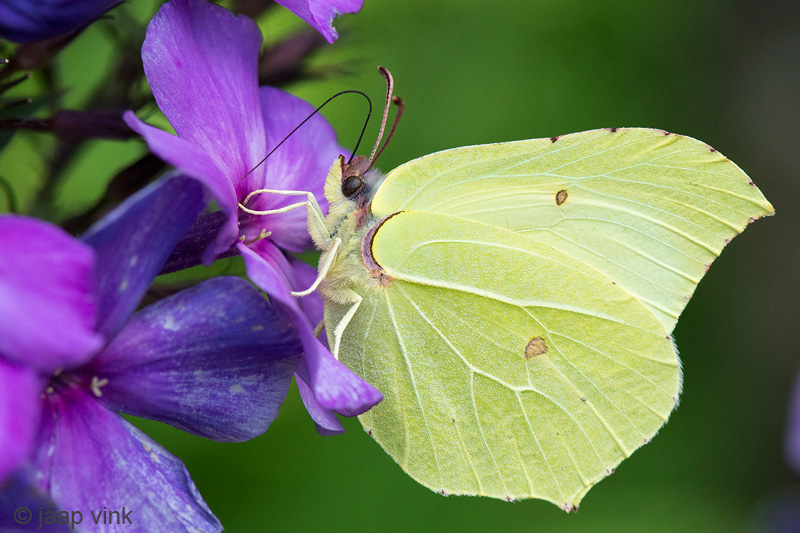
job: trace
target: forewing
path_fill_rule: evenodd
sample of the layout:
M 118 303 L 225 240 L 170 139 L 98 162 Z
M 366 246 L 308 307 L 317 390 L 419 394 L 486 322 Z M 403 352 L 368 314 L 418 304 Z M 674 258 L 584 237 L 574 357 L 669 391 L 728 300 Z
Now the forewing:
M 343 336 L 340 359 L 385 394 L 385 400 L 360 418 L 365 428 L 410 475 L 431 489 L 447 494 L 476 494 L 508 499 L 543 498 L 570 511 L 588 489 L 657 432 L 675 405 L 680 386 L 680 369 L 668 332 L 647 308 L 606 276 L 554 249 L 512 232 L 447 215 L 410 211 L 393 216 L 381 225 L 372 242 L 373 257 L 393 280 L 380 289 L 358 289 L 365 299 Z M 325 308 L 330 332 L 347 307 L 331 304 Z
M 624 128 L 590 131 L 544 139 L 465 147 L 432 154 L 402 165 L 390 173 L 374 198 L 371 210 L 380 218 L 402 210 L 420 210 L 448 214 L 514 231 L 536 241 L 546 243 L 606 274 L 650 308 L 670 332 L 701 277 L 728 242 L 750 222 L 774 210 L 746 174 L 727 158 L 698 140 L 657 130 Z

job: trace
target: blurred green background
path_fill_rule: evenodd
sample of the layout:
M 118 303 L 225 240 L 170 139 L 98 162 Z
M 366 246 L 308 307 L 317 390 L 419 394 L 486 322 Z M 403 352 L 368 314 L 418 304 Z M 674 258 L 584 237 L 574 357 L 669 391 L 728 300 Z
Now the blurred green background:
M 336 19 L 341 38 L 312 57 L 314 66 L 343 65 L 350 74 L 295 84 L 288 89 L 316 104 L 341 89 L 362 89 L 380 106 L 385 88 L 375 66 L 385 64 L 394 74 L 397 93 L 406 101 L 407 111 L 379 166 L 385 170 L 418 156 L 455 146 L 549 136 L 602 127 L 645 126 L 688 135 L 709 143 L 744 168 L 775 207 L 778 215 L 757 222 L 729 245 L 699 287 L 674 331 L 684 368 L 684 387 L 679 407 L 657 437 L 589 492 L 577 513 L 568 515 L 548 502 L 532 501 L 514 503 L 467 497 L 442 497 L 413 482 L 352 419 L 345 422 L 349 433 L 335 437 L 318 436 L 293 387 L 277 421 L 264 436 L 243 444 L 216 444 L 152 422 L 140 423 L 154 438 L 184 460 L 205 499 L 229 531 L 295 530 L 312 531 L 378 530 L 383 531 L 800 531 L 800 477 L 787 466 L 783 451 L 789 397 L 800 366 L 798 291 L 800 211 L 800 4 L 775 0 L 673 0 L 669 2 L 536 0 L 477 1 L 473 0 L 367 0 L 361 13 Z M 144 152 L 141 142 L 94 141 L 59 188 L 57 209 L 48 215 L 55 220 L 84 209 L 100 196 L 110 176 Z M 111 57 L 103 44 L 116 15 L 91 27 L 64 52 L 56 70 L 68 88 L 64 102 L 79 107 L 89 85 L 102 82 Z M 52 140 L 44 134 L 17 135 L 0 157 L 0 174 L 11 181 L 25 212 L 29 211 Z M 345 145 L 352 145 L 363 120 L 363 101 L 342 99 L 325 110 Z M 289 12 L 275 10 L 260 22 L 268 42 L 301 25 Z M 146 21 L 158 5 L 152 0 L 128 0 L 124 13 Z M 361 152 L 368 152 L 377 126 L 373 121 Z

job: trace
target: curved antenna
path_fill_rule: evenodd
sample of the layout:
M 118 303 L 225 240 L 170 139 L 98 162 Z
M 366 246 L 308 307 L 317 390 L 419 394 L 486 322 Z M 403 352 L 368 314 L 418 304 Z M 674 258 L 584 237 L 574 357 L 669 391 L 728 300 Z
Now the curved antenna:
M 382 121 L 377 139 L 369 158 L 369 161 L 372 162 L 378 149 L 383 136 L 388 115 L 393 89 L 393 78 L 390 72 L 384 66 L 379 66 L 378 69 L 380 73 L 386 80 L 387 90 Z
M 367 171 L 371 169 L 377 160 L 384 151 L 393 135 L 399 121 L 405 109 L 405 104 L 401 98 L 392 95 L 393 89 L 393 78 L 390 72 L 384 66 L 379 66 L 378 70 L 385 79 L 387 86 L 387 92 L 384 109 L 383 117 L 378 137 L 369 159 L 369 164 Z M 393 124 L 387 137 L 383 145 L 378 149 L 382 139 L 388 117 L 390 103 L 394 103 L 398 108 Z
M 365 98 L 368 104 L 368 109 L 367 116 L 355 146 L 351 154 L 350 159 L 351 161 L 362 140 L 369 120 L 372 112 L 372 105 L 371 101 L 367 95 L 361 91 L 357 90 L 345 90 L 333 95 L 320 105 L 290 132 L 262 159 L 251 169 L 238 180 L 240 181 L 244 179 L 253 172 L 267 160 L 269 156 L 273 153 L 302 126 L 316 114 L 326 105 L 340 96 L 351 93 L 359 94 Z
M 394 133 L 398 123 L 404 111 L 405 107 L 404 101 L 399 96 L 393 96 L 391 102 L 398 106 L 398 109 L 392 126 L 383 145 L 370 163 L 370 170 L 374 164 L 388 145 Z

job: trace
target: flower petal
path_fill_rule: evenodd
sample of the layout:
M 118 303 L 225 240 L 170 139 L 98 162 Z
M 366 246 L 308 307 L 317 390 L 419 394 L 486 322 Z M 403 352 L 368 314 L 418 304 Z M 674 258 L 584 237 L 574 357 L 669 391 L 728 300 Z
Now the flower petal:
M 286 276 L 281 272 L 280 263 L 286 261 L 279 250 L 265 238 L 249 247 L 240 244 L 239 249 L 244 259 L 248 275 L 253 282 L 270 296 L 287 307 L 293 312 L 304 351 L 300 365 L 307 368 L 308 379 L 303 375 L 320 406 L 346 416 L 353 416 L 363 413 L 382 400 L 383 394 L 351 371 L 334 357 L 316 338 L 308 321 L 286 283 Z
M 85 368 L 85 377 L 90 380 L 95 376 L 109 382 L 100 389 L 102 402 L 110 409 L 163 422 L 201 436 L 219 441 L 244 441 L 264 433 L 277 415 L 285 397 L 302 348 L 295 327 L 275 304 L 269 304 L 254 287 L 240 277 L 217 277 L 158 302 L 135 314 L 111 344 Z
M 26 42 L 42 40 L 60 33 L 64 33 L 75 29 L 91 21 L 123 0 L 72 0 L 67 2 L 63 0 L 41 0 L 34 2 L 27 0 L 4 0 L 0 5 L 0 36 L 16 42 Z
M 333 356 L 313 335 L 310 329 L 304 330 L 300 327 L 300 338 L 305 349 L 301 362 L 307 369 L 308 383 L 313 392 L 316 399 L 321 406 L 348 417 L 356 416 L 365 412 L 382 400 L 383 396 L 378 390 L 358 376 Z
M 293 12 L 312 27 L 322 34 L 329 43 L 333 43 L 339 35 L 332 26 L 332 22 L 335 17 L 342 13 L 355 13 L 359 11 L 363 4 L 363 0 L 275 0 L 278 4 L 282 5 Z
M 12 215 L 0 215 L 0 249 L 3 255 L 0 264 L 0 356 L 49 372 L 81 363 L 101 347 L 104 339 L 96 333 L 97 308 L 93 291 L 93 276 L 95 268 L 95 253 L 90 247 L 56 227 L 36 219 Z
M 345 152 L 337 141 L 335 131 L 322 115 L 316 114 L 295 132 L 291 132 L 314 112 L 313 106 L 301 99 L 281 90 L 263 86 L 260 90 L 261 104 L 266 131 L 267 153 L 284 141 L 278 149 L 270 155 L 266 162 L 266 174 L 262 182 L 251 181 L 248 186 L 250 191 L 260 188 L 306 191 L 313 192 L 323 213 L 327 213 L 328 203 L 324 195 L 324 185 L 329 169 L 339 155 Z M 307 209 L 298 208 L 284 213 L 260 216 L 248 215 L 240 217 L 241 225 L 252 239 L 264 228 L 272 232 L 270 239 L 280 247 L 289 251 L 298 252 L 311 248 L 312 244 L 307 228 Z M 305 200 L 303 196 L 285 196 L 274 194 L 262 194 L 252 199 L 248 204 L 251 209 L 258 210 L 276 209 Z
M 174 0 L 163 5 L 149 25 L 142 49 L 142 56 L 145 73 L 157 102 L 179 136 L 203 148 L 223 171 L 232 187 L 264 157 L 264 128 L 259 100 L 257 65 L 262 39 L 260 30 L 253 21 L 204 0 Z
M 785 448 L 785 452 L 789 465 L 793 468 L 795 472 L 800 472 L 800 376 L 795 380 L 795 384 L 790 398 L 790 402 L 788 408 L 788 421 L 786 433 Z
M 183 176 L 177 176 L 158 181 L 132 196 L 84 234 L 81 239 L 94 248 L 97 255 L 96 281 L 99 317 L 97 330 L 111 340 L 137 306 L 140 300 L 183 234 L 207 203 L 203 188 L 196 180 Z
M 204 531 L 222 531 L 222 526 L 203 500 L 181 461 L 125 420 L 100 405 L 81 388 L 60 389 L 50 396 L 43 415 L 38 452 L 34 460 L 40 485 L 62 509 L 77 510 L 84 512 L 117 511 L 121 525 L 125 515 L 131 531 Z M 91 515 L 84 517 L 84 523 L 91 523 Z
M 295 374 L 296 381 L 301 398 L 305 407 L 315 424 L 319 433 L 326 436 L 340 434 L 346 431 L 334 412 L 319 405 L 314 396 L 313 392 L 303 379 L 297 374 Z
M 263 239 L 248 246 L 240 242 L 237 247 L 245 262 L 248 276 L 253 283 L 267 294 L 289 308 L 294 313 L 301 312 L 296 300 L 290 293 L 296 282 L 294 271 L 281 251 L 267 239 Z
M 45 381 L 32 370 L 9 363 L 0 359 L 0 483 L 26 459 L 30 453 L 35 430 L 37 429 L 40 412 L 39 399 Z
M 4 482 L 0 482 L 0 531 L 7 533 L 20 533 L 24 531 L 40 531 L 66 533 L 72 533 L 69 522 L 60 524 L 39 524 L 39 514 L 57 517 L 60 510 L 53 500 L 38 488 L 35 482 L 33 473 L 30 468 L 22 468 L 17 471 Z
M 305 262 L 290 255 L 287 260 L 294 273 L 295 283 L 296 290 L 304 290 L 312 285 L 316 280 L 318 274 L 317 269 Z M 299 305 L 311 324 L 318 324 L 324 320 L 324 310 L 323 301 L 320 293 L 316 291 L 299 299 Z M 326 336 L 320 335 L 323 344 L 327 345 Z
M 209 264 L 220 254 L 232 246 L 239 236 L 237 217 L 238 207 L 235 192 L 219 167 L 201 147 L 157 128 L 145 124 L 129 110 L 122 116 L 127 124 L 144 138 L 152 152 L 160 158 L 196 179 L 206 186 L 227 217 L 216 237 L 203 255 L 203 264 Z
M 200 215 L 187 230 L 162 268 L 160 274 L 166 274 L 190 268 L 202 264 L 202 258 L 212 245 L 229 218 L 223 211 L 215 211 Z M 235 247 L 234 240 L 230 240 L 230 247 L 222 254 L 215 258 L 229 257 L 233 255 L 238 255 L 238 251 Z

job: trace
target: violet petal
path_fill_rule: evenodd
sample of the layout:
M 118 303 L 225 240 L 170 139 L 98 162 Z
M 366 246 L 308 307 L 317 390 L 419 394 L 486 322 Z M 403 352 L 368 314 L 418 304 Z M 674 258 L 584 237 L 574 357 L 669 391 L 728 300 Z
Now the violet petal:
M 263 239 L 249 245 L 242 243 L 236 245 L 244 260 L 248 276 L 252 282 L 271 297 L 276 299 L 294 312 L 300 312 L 296 299 L 290 294 L 296 284 L 295 273 L 285 256 L 278 248 L 267 239 Z
M 0 359 L 0 483 L 27 458 L 31 450 L 35 430 L 37 429 L 40 411 L 39 404 L 39 397 L 43 389 L 44 379 L 38 376 L 33 370 L 16 365 Z
M 335 131 L 321 114 L 315 115 L 292 134 L 294 129 L 314 112 L 313 106 L 301 99 L 281 90 L 263 86 L 260 91 L 263 116 L 266 133 L 267 153 L 283 141 L 282 145 L 270 155 L 265 164 L 266 172 L 262 182 L 251 181 L 248 185 L 250 191 L 261 188 L 302 191 L 308 191 L 314 194 L 323 213 L 327 213 L 328 203 L 324 195 L 324 186 L 328 171 L 339 155 L 345 152 L 337 141 Z M 312 244 L 308 231 L 307 209 L 297 208 L 284 213 L 260 216 L 242 215 L 240 219 L 243 229 L 255 237 L 263 227 L 271 232 L 270 240 L 283 249 L 298 252 L 311 248 Z M 272 194 L 262 194 L 249 201 L 247 207 L 256 210 L 275 209 L 303 201 L 307 197 Z
M 354 13 L 359 11 L 363 4 L 363 0 L 276 0 L 276 2 L 290 10 L 316 30 L 331 44 L 339 37 L 332 25 L 333 19 L 341 13 Z
M 122 0 L 43 0 L 34 1 L 26 0 L 4 0 L 0 5 L 0 36 L 16 42 L 28 42 L 41 40 L 76 29 L 98 17 L 106 11 L 119 4 Z
M 800 472 L 800 375 L 795 381 L 788 408 L 788 425 L 786 433 L 785 448 L 785 452 L 788 462 L 795 472 Z
M 203 255 L 203 264 L 210 264 L 218 254 L 224 252 L 237 240 L 239 233 L 237 218 L 238 207 L 235 192 L 222 171 L 206 152 L 197 145 L 144 123 L 130 111 L 124 114 L 123 118 L 130 127 L 143 136 L 149 148 L 155 155 L 199 181 L 206 186 L 227 217 L 212 244 Z
M 203 500 L 182 462 L 124 419 L 99 404 L 81 388 L 65 388 L 48 397 L 43 414 L 38 452 L 34 460 L 39 484 L 62 509 L 79 510 L 86 513 L 84 523 L 92 523 L 91 512 L 117 511 L 114 521 L 127 519 L 124 530 L 134 532 L 167 531 L 171 532 L 190 531 L 214 532 L 223 530 L 221 525 Z
M 258 26 L 249 18 L 235 15 L 226 9 L 203 0 L 174 0 L 164 4 L 149 24 L 142 50 L 142 56 L 145 73 L 159 107 L 169 120 L 179 136 L 203 148 L 225 174 L 232 187 L 265 156 L 264 132 L 258 92 L 258 60 L 262 39 Z
M 116 334 L 137 306 L 144 294 L 183 234 L 208 202 L 203 187 L 195 180 L 182 175 L 160 180 L 135 194 L 82 235 L 82 240 L 92 246 L 97 253 L 96 287 L 98 303 L 98 330 L 110 340 Z
M 194 434 L 219 441 L 244 441 L 264 433 L 277 415 L 285 397 L 302 348 L 294 325 L 277 305 L 268 303 L 257 289 L 241 278 L 217 277 L 155 303 L 134 315 L 110 345 L 86 367 L 85 377 L 109 381 L 101 389 L 100 401 L 113 410 L 164 422 Z
M 187 230 L 166 262 L 160 274 L 165 274 L 193 267 L 202 264 L 202 256 L 213 242 L 228 218 L 223 211 L 213 211 L 213 212 L 201 215 L 195 221 Z M 231 241 L 230 248 L 221 254 L 220 257 L 228 257 L 239 254 L 235 246 L 234 241 Z
M 319 433 L 326 436 L 340 434 L 346 431 L 334 412 L 319 405 L 314 396 L 313 392 L 303 379 L 297 374 L 295 374 L 296 383 L 303 403 L 306 409 L 316 426 Z
M 318 275 L 317 269 L 301 260 L 291 256 L 286 259 L 294 272 L 295 281 L 294 286 L 297 290 L 304 290 L 309 287 L 315 282 Z M 322 298 L 318 291 L 312 293 L 299 299 L 299 304 L 301 309 L 308 319 L 310 324 L 315 325 L 323 321 L 324 317 L 324 306 Z M 323 344 L 327 345 L 326 338 L 324 335 L 320 335 Z
M 60 510 L 54 501 L 36 485 L 32 468 L 21 468 L 13 473 L 5 482 L 0 481 L 0 530 L 4 533 L 21 533 L 25 531 L 37 531 L 65 533 L 73 533 L 69 522 L 63 523 L 47 524 L 47 518 L 40 523 L 39 513 L 45 517 L 57 517 Z M 74 515 L 77 523 L 79 515 Z
M 93 291 L 93 278 L 95 267 L 95 254 L 92 248 L 72 237 L 59 228 L 36 219 L 13 215 L 0 215 L 0 250 L 3 250 L 0 267 L 0 355 L 26 366 L 33 366 L 45 372 L 76 365 L 88 358 L 102 346 L 104 340 L 95 331 L 98 310 Z
M 305 329 L 299 328 L 300 338 L 305 349 L 303 359 L 308 371 L 309 379 L 308 383 L 320 405 L 348 417 L 356 416 L 365 412 L 382 400 L 383 396 L 378 390 L 358 376 L 333 356 L 314 336 L 310 328 Z
M 281 252 L 265 238 L 249 247 L 240 244 L 239 249 L 244 259 L 248 275 L 253 282 L 270 296 L 289 308 L 293 312 L 304 351 L 302 359 L 309 372 L 307 383 L 313 392 L 316 400 L 321 406 L 347 416 L 353 416 L 363 413 L 382 400 L 383 396 L 378 390 L 359 377 L 340 362 L 325 348 L 315 336 L 309 323 L 286 284 L 286 278 L 278 266 Z

